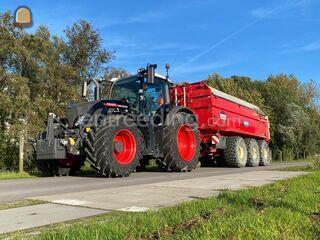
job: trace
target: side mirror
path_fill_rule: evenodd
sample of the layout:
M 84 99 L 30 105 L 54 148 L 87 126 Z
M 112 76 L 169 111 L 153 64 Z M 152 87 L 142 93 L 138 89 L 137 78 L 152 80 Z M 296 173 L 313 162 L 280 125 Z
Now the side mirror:
M 82 97 L 86 97 L 87 95 L 87 89 L 88 85 L 86 80 L 83 84 L 82 93 Z
M 155 76 L 155 70 L 157 67 L 157 65 L 155 64 L 151 65 L 150 63 L 147 67 L 147 83 L 150 84 L 154 84 Z

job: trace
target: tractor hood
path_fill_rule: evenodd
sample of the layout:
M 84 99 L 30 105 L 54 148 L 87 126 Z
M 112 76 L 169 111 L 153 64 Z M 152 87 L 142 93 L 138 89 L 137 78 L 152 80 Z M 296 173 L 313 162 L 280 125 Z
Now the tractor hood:
M 112 108 L 129 108 L 129 105 L 121 101 L 115 100 L 102 100 L 98 101 L 93 101 L 75 104 L 71 104 L 67 106 L 65 113 L 65 117 L 68 121 L 69 125 L 69 127 L 75 127 L 76 124 L 79 117 L 85 116 L 90 118 L 95 115 L 103 114 L 107 114 L 109 109 Z

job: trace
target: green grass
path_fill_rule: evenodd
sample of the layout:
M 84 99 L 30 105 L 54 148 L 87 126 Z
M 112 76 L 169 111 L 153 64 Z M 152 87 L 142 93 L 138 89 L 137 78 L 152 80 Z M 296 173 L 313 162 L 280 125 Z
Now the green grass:
M 21 173 L 12 171 L 0 171 L 0 180 L 8 179 L 12 179 L 27 178 L 33 178 L 38 176 L 39 175 L 33 174 L 32 174 L 25 172 Z
M 314 171 L 314 170 L 311 165 L 306 165 L 308 166 L 297 166 L 287 167 L 279 169 L 277 170 L 284 171 L 306 171 L 311 172 L 309 171 Z
M 6 209 L 22 207 L 36 205 L 45 203 L 44 201 L 38 200 L 27 200 L 28 199 L 19 201 L 15 202 L 7 203 L 0 204 L 0 210 L 4 210 Z
M 307 175 L 287 180 L 277 182 L 273 184 L 257 188 L 242 190 L 234 192 L 226 191 L 216 197 L 184 203 L 177 206 L 143 213 L 131 213 L 115 212 L 66 224 L 61 224 L 36 230 L 39 235 L 34 236 L 31 232 L 26 236 L 38 239 L 85 239 L 206 239 L 320 239 L 320 171 L 314 171 Z M 21 234 L 16 236 L 18 239 L 27 235 Z

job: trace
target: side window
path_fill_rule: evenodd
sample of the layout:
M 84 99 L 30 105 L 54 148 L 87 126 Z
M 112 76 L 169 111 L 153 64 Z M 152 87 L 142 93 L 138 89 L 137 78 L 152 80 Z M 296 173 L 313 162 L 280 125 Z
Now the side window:
M 151 85 L 148 86 L 145 92 L 146 106 L 146 113 L 150 115 L 152 115 L 157 111 L 159 107 L 165 103 L 164 88 L 165 87 L 163 83 L 161 82 Z

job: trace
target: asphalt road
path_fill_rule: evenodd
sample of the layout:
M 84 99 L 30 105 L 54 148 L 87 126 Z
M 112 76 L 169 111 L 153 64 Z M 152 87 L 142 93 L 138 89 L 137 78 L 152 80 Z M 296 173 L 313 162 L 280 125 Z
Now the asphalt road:
M 295 166 L 303 166 L 308 163 L 303 162 L 298 162 L 294 163 L 285 163 L 273 164 L 267 167 L 247 168 L 198 168 L 191 172 L 187 173 L 173 173 L 158 171 L 154 171 L 134 173 L 129 177 L 125 178 L 118 178 L 114 179 L 110 178 L 103 178 L 96 175 L 68 177 L 50 177 L 26 179 L 8 180 L 0 180 L 0 203 L 11 202 L 20 200 L 31 197 L 84 191 L 129 186 L 133 186 L 151 183 L 156 183 L 179 180 L 202 177 L 206 177 L 245 172 L 267 170 L 274 170 L 286 167 Z

